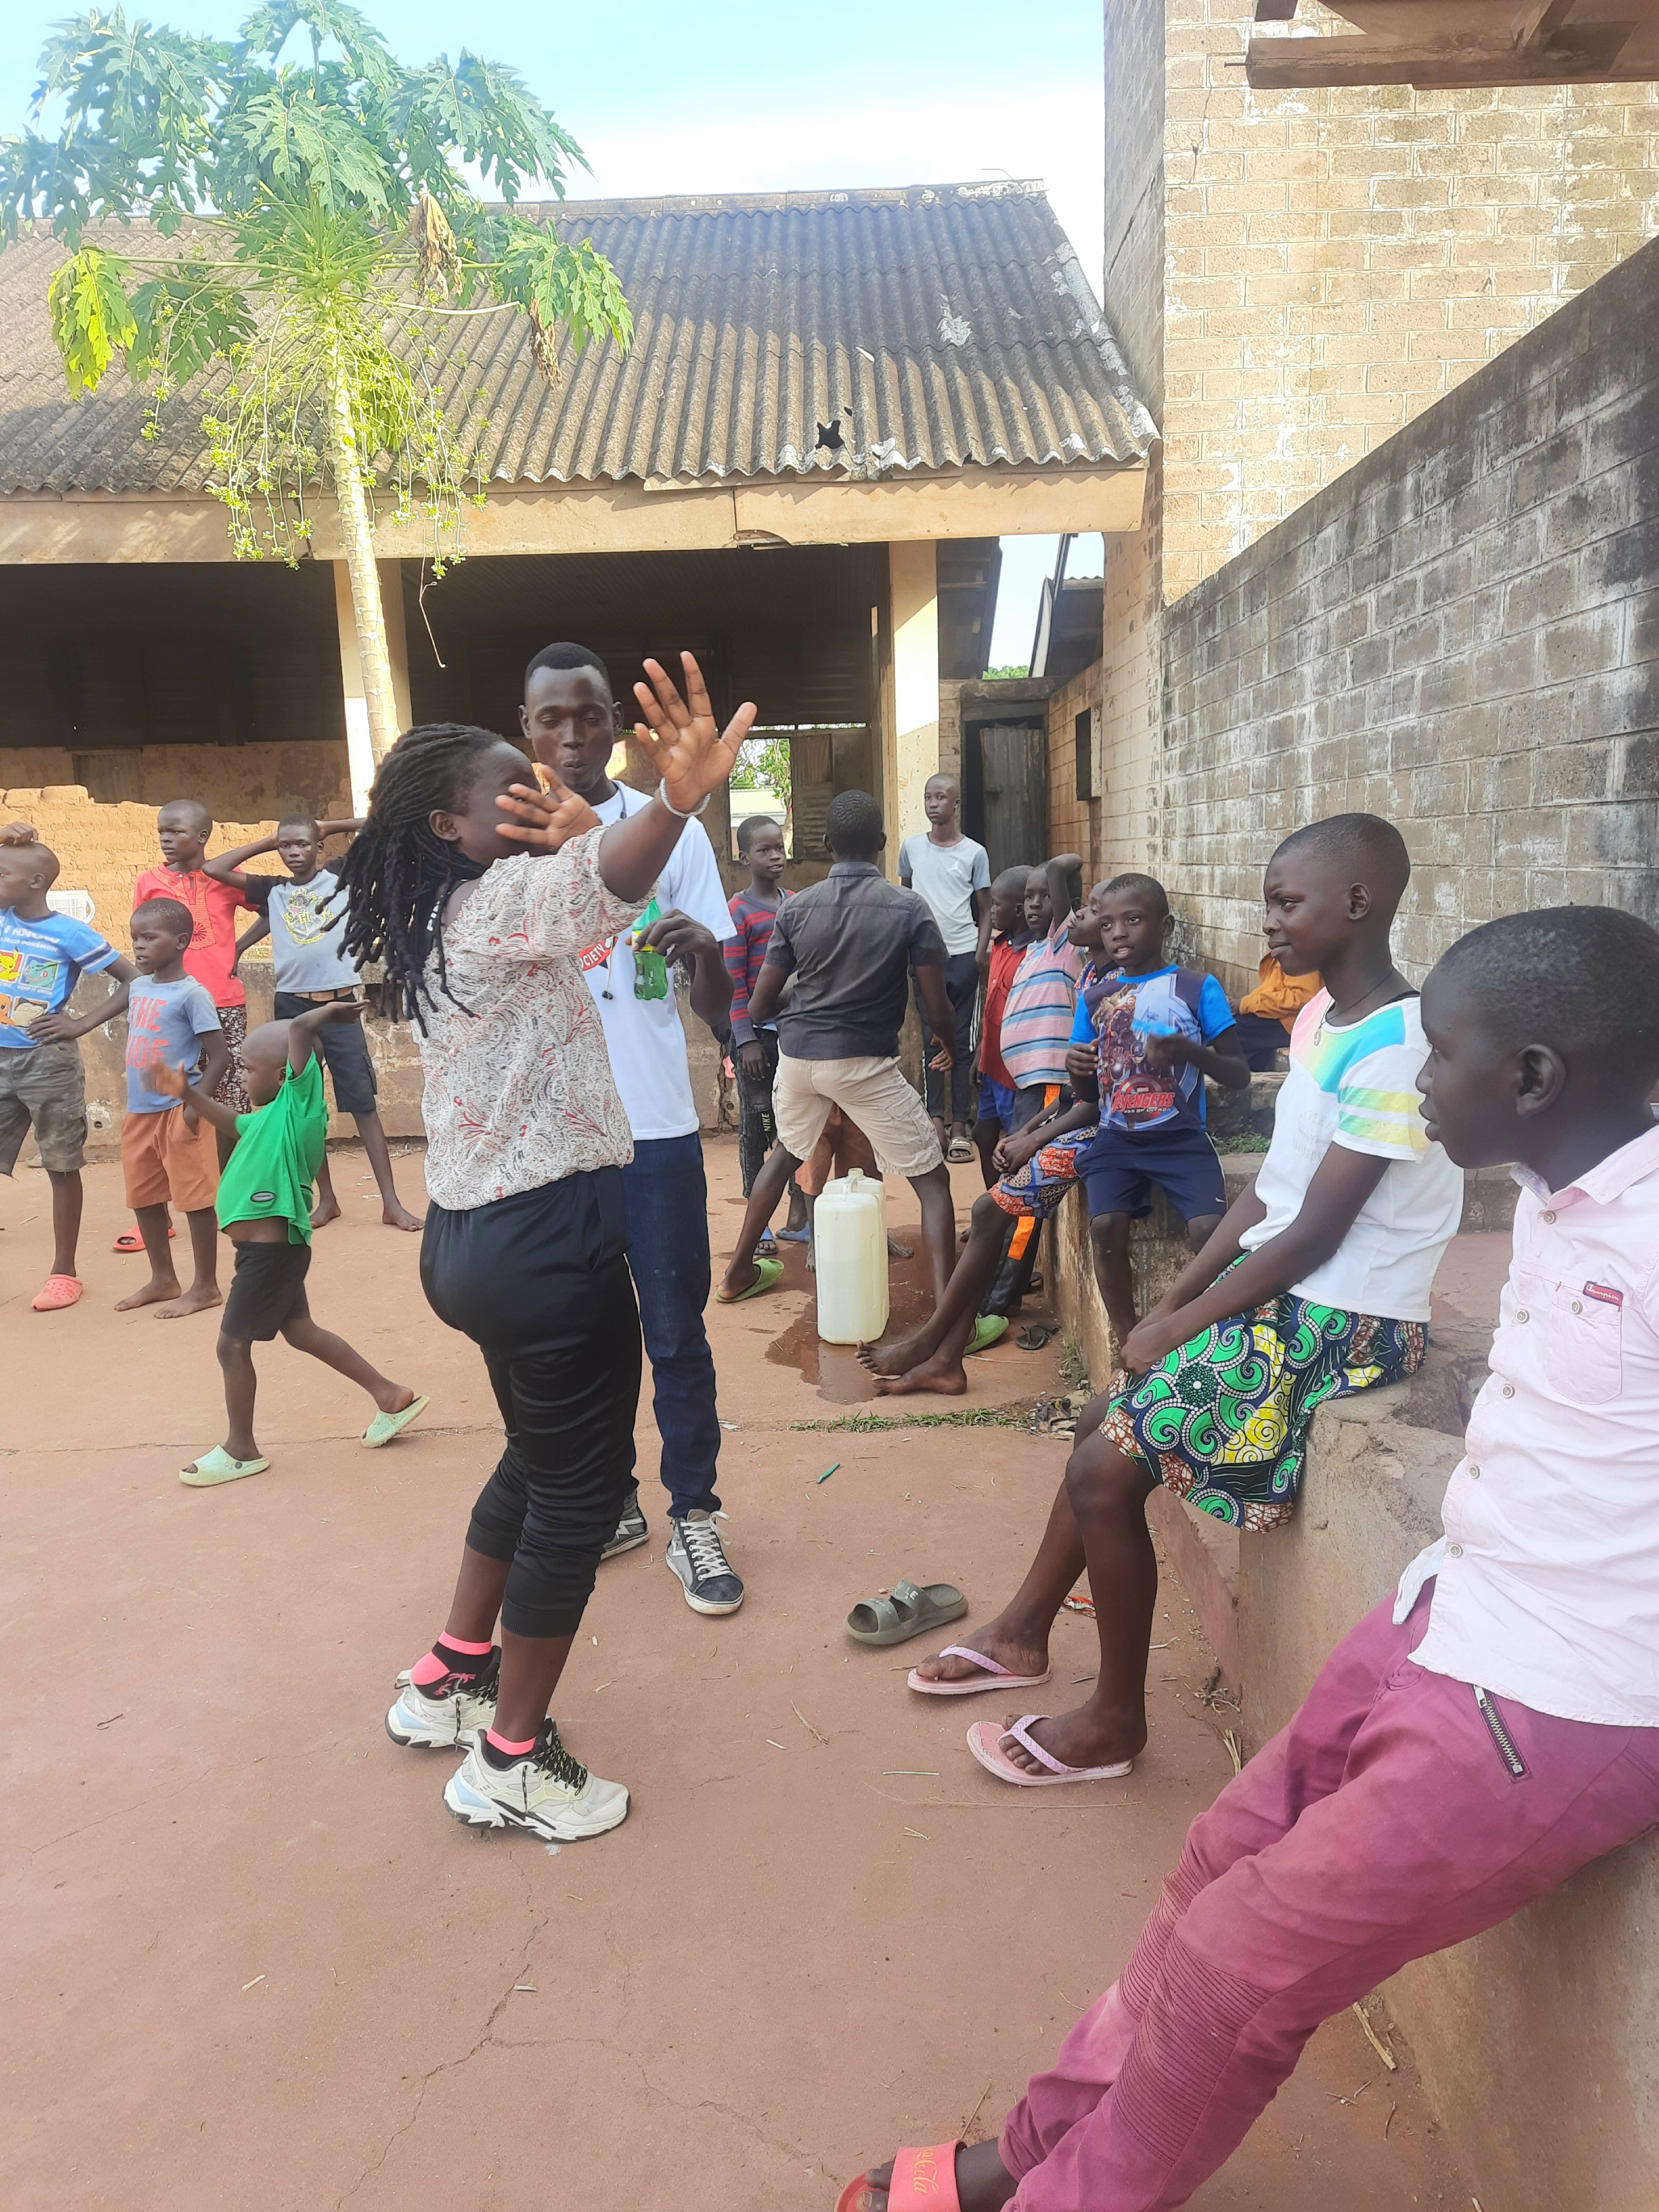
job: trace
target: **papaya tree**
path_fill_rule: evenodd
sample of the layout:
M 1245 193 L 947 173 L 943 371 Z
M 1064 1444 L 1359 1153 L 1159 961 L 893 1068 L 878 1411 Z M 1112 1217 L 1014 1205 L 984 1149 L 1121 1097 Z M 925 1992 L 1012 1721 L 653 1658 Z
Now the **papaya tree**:
M 513 70 L 469 53 L 405 67 L 362 12 L 337 0 L 275 0 L 248 15 L 234 43 L 181 33 L 114 9 L 92 9 L 53 28 L 42 53 L 27 131 L 0 141 L 0 251 L 27 229 L 49 226 L 66 251 L 46 290 L 52 331 L 72 393 L 92 392 L 118 362 L 151 397 L 147 435 L 170 398 L 196 378 L 214 467 L 210 489 L 225 505 L 236 556 L 295 559 L 311 533 L 317 488 L 331 485 L 351 586 L 374 758 L 381 758 L 398 731 L 373 532 L 381 502 L 422 534 L 439 568 L 462 550 L 465 499 L 482 500 L 479 422 L 457 423 L 443 397 L 459 380 L 456 348 L 433 343 L 446 318 L 523 314 L 542 375 L 556 378 L 558 337 L 631 339 L 631 317 L 615 271 L 588 240 L 569 243 L 518 210 L 527 191 L 562 192 L 581 150 Z

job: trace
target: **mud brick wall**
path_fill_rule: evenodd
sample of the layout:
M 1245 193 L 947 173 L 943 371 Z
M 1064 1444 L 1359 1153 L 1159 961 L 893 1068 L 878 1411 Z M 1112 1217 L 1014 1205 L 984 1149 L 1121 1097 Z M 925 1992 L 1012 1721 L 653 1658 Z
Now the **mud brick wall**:
M 1410 847 L 1414 874 L 1396 933 L 1397 957 L 1415 979 L 1467 928 L 1504 912 L 1565 902 L 1610 903 L 1659 921 L 1654 853 L 1659 785 L 1659 244 L 1650 243 L 1376 450 L 1164 615 L 1161 798 L 1153 864 L 1196 925 L 1201 948 L 1234 986 L 1253 977 L 1259 950 L 1261 872 L 1277 840 L 1302 823 L 1349 808 L 1380 812 L 1398 823 Z

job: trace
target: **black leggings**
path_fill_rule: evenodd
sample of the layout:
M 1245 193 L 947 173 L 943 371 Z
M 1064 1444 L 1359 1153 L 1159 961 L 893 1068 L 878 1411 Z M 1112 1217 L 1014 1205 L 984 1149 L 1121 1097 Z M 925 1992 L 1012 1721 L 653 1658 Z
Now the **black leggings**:
M 472 1210 L 428 1206 L 422 1250 L 422 1283 L 434 1313 L 480 1346 L 504 1422 L 507 1449 L 475 1504 L 466 1543 L 483 1556 L 511 1562 L 501 1613 L 502 1626 L 516 1634 L 544 1638 L 574 1633 L 592 1589 L 601 1553 L 620 1518 L 635 1466 L 634 1428 L 641 1372 L 641 1329 L 626 1255 L 627 1221 L 621 1170 L 608 1168 L 562 1179 Z

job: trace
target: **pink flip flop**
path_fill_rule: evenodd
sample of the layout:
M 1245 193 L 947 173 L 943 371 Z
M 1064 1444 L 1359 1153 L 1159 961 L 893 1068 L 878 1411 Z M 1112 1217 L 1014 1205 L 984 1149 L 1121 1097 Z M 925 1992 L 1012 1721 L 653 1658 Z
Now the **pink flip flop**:
M 65 1309 L 78 1302 L 82 1296 L 83 1285 L 78 1279 L 61 1274 L 53 1274 L 48 1278 L 43 1288 L 32 1301 L 33 1310 L 43 1312 Z
M 1009 1729 L 992 1723 L 975 1723 L 967 1733 L 968 1747 L 977 1762 L 999 1778 L 1023 1788 L 1048 1787 L 1061 1784 L 1099 1781 L 1125 1777 L 1133 1770 L 1133 1759 L 1084 1769 L 1067 1766 L 1048 1753 L 1029 1733 L 1031 1724 L 1047 1716 L 1028 1713 Z M 1040 1776 L 1030 1774 L 1009 1759 L 1001 1748 L 1001 1738 L 1010 1736 L 1051 1771 Z
M 1017 1675 L 992 1659 L 963 1645 L 951 1644 L 937 1656 L 964 1656 L 986 1671 L 984 1679 L 948 1682 L 926 1679 L 915 1668 L 907 1675 L 908 1686 L 920 1693 L 943 1696 L 961 1696 L 976 1694 L 993 1690 L 1004 1691 L 1042 1685 L 1050 1679 L 1051 1668 L 1035 1675 Z
M 925 2148 L 902 2148 L 896 2152 L 888 2192 L 890 2209 L 924 2200 L 938 2212 L 962 2212 L 955 2179 L 955 2156 L 961 2142 L 953 2141 Z M 837 2201 L 836 2212 L 860 2212 L 860 2199 L 867 2185 L 867 2175 L 860 2175 L 847 2185 Z

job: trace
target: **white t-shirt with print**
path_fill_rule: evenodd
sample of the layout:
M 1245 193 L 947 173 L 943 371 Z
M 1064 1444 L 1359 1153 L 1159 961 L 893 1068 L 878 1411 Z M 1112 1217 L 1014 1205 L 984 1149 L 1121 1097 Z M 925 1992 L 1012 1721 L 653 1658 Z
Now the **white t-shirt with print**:
M 1463 1192 L 1462 1172 L 1425 1133 L 1415 1079 L 1428 1051 L 1416 998 L 1400 1000 L 1344 1028 L 1327 1024 L 1331 994 L 1322 989 L 1298 1014 L 1290 1043 L 1290 1069 L 1277 1100 L 1273 1135 L 1255 1187 L 1267 1214 L 1240 1239 L 1246 1249 L 1255 1249 L 1285 1231 L 1298 1214 L 1312 1177 L 1332 1144 L 1391 1162 L 1332 1258 L 1291 1286 L 1295 1295 L 1319 1304 L 1383 1318 L 1427 1322 L 1431 1289 L 1442 1255 L 1460 1224 Z
M 580 957 L 601 1020 L 616 1083 L 636 1143 L 694 1133 L 701 1125 L 690 1085 L 685 1039 L 674 990 L 660 1000 L 641 1000 L 635 997 L 635 957 L 625 933 L 589 945 Z M 684 911 L 722 942 L 736 933 L 712 845 L 699 820 L 688 821 L 653 889 L 660 909 Z M 647 795 L 620 784 L 595 810 L 604 824 L 635 814 L 650 803 Z

